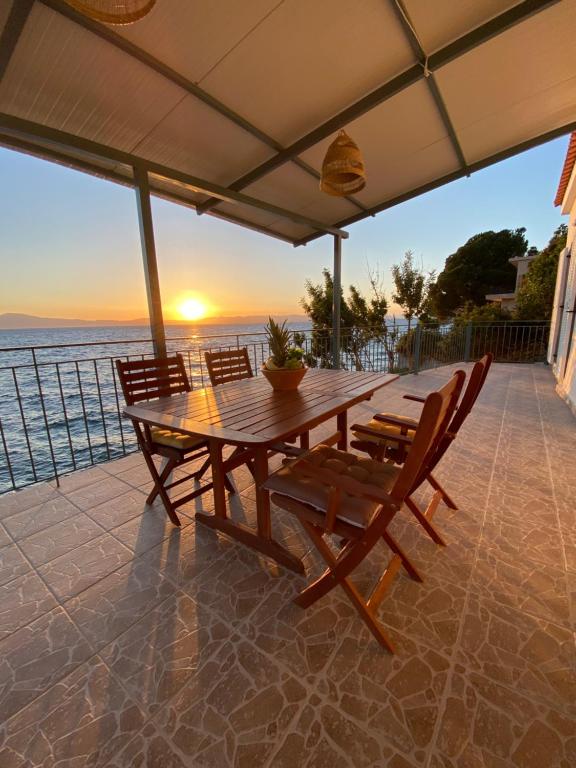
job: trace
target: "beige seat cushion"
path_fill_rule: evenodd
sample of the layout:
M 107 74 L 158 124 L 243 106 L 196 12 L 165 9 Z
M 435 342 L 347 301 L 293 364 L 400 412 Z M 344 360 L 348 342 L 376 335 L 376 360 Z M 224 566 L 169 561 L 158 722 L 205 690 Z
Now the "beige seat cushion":
M 151 437 L 153 442 L 182 450 L 188 450 L 200 445 L 204 442 L 204 438 L 192 436 L 162 428 L 150 426 Z
M 383 413 L 382 416 L 392 417 L 409 423 L 414 426 L 414 429 L 408 429 L 403 432 L 401 428 L 395 425 L 389 424 L 373 419 L 366 425 L 382 434 L 382 438 L 379 438 L 360 433 L 353 430 L 353 434 L 360 440 L 367 442 L 372 442 L 381 446 L 383 445 L 397 446 L 398 443 L 390 439 L 386 439 L 396 435 L 405 434 L 409 437 L 413 437 L 415 430 L 418 425 L 418 421 L 414 419 L 405 416 L 388 413 Z
M 366 485 L 366 490 L 375 485 L 379 490 L 390 491 L 398 475 L 400 469 L 394 465 L 382 463 L 323 445 L 318 445 L 304 456 L 307 461 L 340 474 L 348 476 Z M 291 461 L 271 476 L 263 486 L 269 490 L 305 503 L 326 514 L 329 499 L 330 487 L 298 471 L 297 461 Z M 339 511 L 337 515 L 341 520 L 357 527 L 366 527 L 380 504 L 365 498 L 343 494 Z

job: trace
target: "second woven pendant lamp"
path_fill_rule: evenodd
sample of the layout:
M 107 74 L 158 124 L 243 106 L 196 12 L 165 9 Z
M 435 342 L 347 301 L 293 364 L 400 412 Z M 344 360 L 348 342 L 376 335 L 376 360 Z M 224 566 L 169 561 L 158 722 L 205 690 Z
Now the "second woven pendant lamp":
M 147 15 L 155 4 L 157 0 L 66 0 L 67 3 L 85 15 L 95 20 L 106 23 L 117 25 L 124 25 L 134 23 Z
M 323 162 L 320 184 L 320 189 L 327 194 L 335 196 L 344 196 L 355 193 L 363 189 L 366 183 L 366 176 L 364 163 L 362 155 L 357 145 L 344 130 L 340 130 L 335 140 L 330 144 Z

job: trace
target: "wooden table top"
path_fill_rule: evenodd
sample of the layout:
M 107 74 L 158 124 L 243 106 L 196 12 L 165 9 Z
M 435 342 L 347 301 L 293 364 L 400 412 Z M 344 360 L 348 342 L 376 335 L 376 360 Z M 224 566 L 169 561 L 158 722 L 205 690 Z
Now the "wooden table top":
M 265 445 L 274 443 L 308 430 L 371 396 L 375 391 L 397 379 L 398 375 L 377 373 L 321 369 L 310 369 L 296 391 L 275 392 L 264 377 L 257 377 L 215 387 L 198 390 L 124 408 L 124 414 L 148 424 L 221 441 L 233 445 Z

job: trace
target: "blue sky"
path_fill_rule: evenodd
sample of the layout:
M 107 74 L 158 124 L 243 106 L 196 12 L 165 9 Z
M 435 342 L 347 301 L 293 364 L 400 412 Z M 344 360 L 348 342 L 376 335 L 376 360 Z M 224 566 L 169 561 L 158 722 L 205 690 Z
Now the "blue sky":
M 21 312 L 50 316 L 96 319 L 128 319 L 147 315 L 134 194 L 132 190 L 11 151 L 0 149 L 0 183 L 3 191 L 0 209 L 0 312 Z M 343 244 L 343 281 L 367 288 L 367 265 L 380 270 L 390 295 L 390 268 L 409 248 L 427 269 L 441 270 L 446 258 L 474 234 L 482 231 L 525 226 L 530 244 L 542 248 L 563 219 L 553 202 L 569 138 L 564 137 L 415 199 L 351 227 L 349 239 Z M 332 265 L 332 238 L 325 237 L 297 250 L 283 243 L 157 199 L 153 206 L 162 294 L 168 318 L 184 295 L 196 295 L 220 315 L 297 313 L 306 278 L 319 281 L 323 267 Z

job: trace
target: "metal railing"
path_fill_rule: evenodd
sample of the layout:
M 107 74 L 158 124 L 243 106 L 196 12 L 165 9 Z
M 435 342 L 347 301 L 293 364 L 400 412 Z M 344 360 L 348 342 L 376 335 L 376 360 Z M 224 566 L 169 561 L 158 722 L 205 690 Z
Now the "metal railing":
M 151 339 L 137 339 L 49 345 L 0 348 L 0 493 L 125 455 L 138 449 L 131 425 L 121 416 L 122 396 L 114 365 L 114 359 L 140 359 L 153 356 Z M 492 323 L 415 326 L 394 323 L 380 328 L 342 328 L 340 364 L 345 369 L 406 373 L 480 357 L 486 350 L 494 353 L 496 362 L 532 362 L 545 360 L 549 326 L 541 323 Z M 207 351 L 247 347 L 255 375 L 270 354 L 265 333 L 239 333 L 235 334 L 169 338 L 168 351 L 182 353 L 193 388 L 210 385 L 203 355 Z M 303 348 L 306 362 L 311 366 L 330 367 L 332 332 L 328 328 L 319 330 L 294 330 L 294 341 Z

